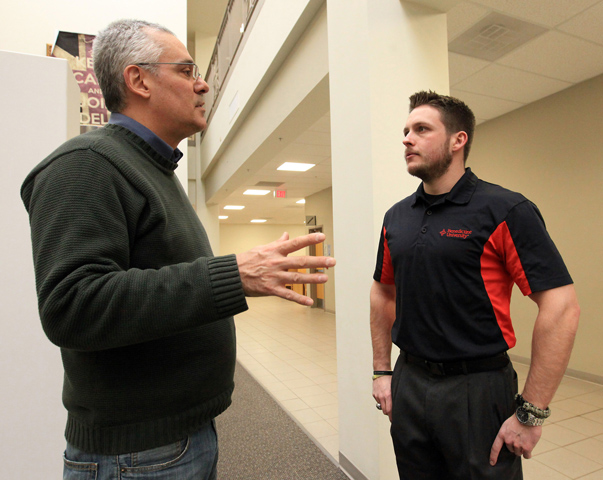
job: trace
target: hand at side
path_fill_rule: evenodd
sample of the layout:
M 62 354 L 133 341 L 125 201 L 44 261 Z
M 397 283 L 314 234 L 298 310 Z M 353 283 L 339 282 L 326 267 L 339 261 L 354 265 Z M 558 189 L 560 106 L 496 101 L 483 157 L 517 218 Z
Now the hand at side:
M 520 423 L 515 415 L 511 415 L 502 425 L 492 447 L 490 457 L 490 465 L 496 465 L 501 448 L 506 445 L 507 449 L 518 456 L 522 456 L 527 459 L 531 458 L 533 450 L 539 440 L 542 433 L 542 427 L 538 426 L 527 426 Z

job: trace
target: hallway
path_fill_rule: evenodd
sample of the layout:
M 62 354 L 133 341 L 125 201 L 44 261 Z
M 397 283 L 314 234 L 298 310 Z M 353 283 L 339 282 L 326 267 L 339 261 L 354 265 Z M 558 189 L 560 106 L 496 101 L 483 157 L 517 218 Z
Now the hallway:
M 339 445 L 338 430 L 338 408 L 335 316 L 320 309 L 312 309 L 271 297 L 246 299 L 251 309 L 235 317 L 237 332 L 237 357 L 239 362 L 277 401 L 287 411 L 327 454 L 337 461 Z
M 247 298 L 251 310 L 236 316 L 238 360 L 297 422 L 324 452 L 337 462 L 339 445 L 336 340 L 335 315 L 290 303 L 279 298 Z M 565 377 L 551 406 L 552 415 L 543 428 L 543 436 L 536 448 L 533 459 L 523 462 L 525 480 L 603 480 L 603 386 L 569 377 Z M 515 363 L 521 389 L 529 369 L 526 365 Z M 367 395 L 371 395 L 370 386 L 371 366 L 367 364 Z M 369 331 L 367 318 L 367 336 Z

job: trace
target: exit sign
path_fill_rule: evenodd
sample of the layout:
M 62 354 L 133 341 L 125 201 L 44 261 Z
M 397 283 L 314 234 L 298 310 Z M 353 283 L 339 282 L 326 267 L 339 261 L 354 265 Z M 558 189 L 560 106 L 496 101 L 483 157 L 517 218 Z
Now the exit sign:
M 278 198 L 285 198 L 287 197 L 286 190 L 275 190 L 275 197 Z

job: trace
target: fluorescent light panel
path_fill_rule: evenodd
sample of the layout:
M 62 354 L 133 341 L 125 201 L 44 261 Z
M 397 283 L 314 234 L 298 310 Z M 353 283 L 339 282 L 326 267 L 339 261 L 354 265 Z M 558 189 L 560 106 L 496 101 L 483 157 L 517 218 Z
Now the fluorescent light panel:
M 244 206 L 231 205 L 227 205 L 223 207 L 226 210 L 241 210 L 245 208 Z
M 290 162 L 286 162 L 277 168 L 277 170 L 285 171 L 289 171 L 304 172 L 310 169 L 315 166 L 315 164 L 301 163 Z
M 221 215 L 218 217 L 220 220 L 224 220 L 229 218 L 229 217 L 225 215 Z
M 306 202 L 305 198 L 300 200 L 299 200 L 295 203 L 300 204 L 305 204 Z
M 251 223 L 264 223 L 268 220 L 264 219 L 253 219 L 252 218 Z
M 254 195 L 261 196 L 266 195 L 270 193 L 270 190 L 249 189 L 248 189 L 242 194 L 247 195 Z

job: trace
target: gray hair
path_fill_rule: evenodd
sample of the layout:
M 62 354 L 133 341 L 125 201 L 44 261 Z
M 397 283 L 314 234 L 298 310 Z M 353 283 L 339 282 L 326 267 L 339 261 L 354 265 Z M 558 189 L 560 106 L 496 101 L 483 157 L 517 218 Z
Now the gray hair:
M 94 61 L 94 70 L 101 89 L 103 93 L 108 110 L 112 112 L 121 112 L 126 106 L 126 97 L 127 89 L 123 74 L 126 66 L 139 63 L 147 63 L 158 62 L 164 48 L 149 35 L 150 31 L 160 31 L 175 35 L 171 31 L 161 25 L 137 20 L 119 20 L 112 23 L 97 35 L 94 41 L 93 51 Z M 157 71 L 157 66 L 148 66 L 149 71 Z

